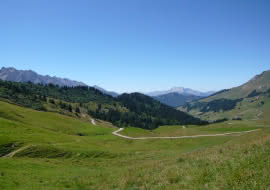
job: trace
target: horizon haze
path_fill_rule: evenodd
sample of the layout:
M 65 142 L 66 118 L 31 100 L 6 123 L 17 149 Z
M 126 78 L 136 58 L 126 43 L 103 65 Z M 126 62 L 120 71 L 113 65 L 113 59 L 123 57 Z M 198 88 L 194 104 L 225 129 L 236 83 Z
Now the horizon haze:
M 226 89 L 221 89 L 217 91 L 211 90 L 213 91 L 201 91 L 196 89 L 192 89 L 187 87 L 180 86 L 176 86 L 169 88 L 161 90 L 152 91 L 144 92 L 139 91 L 127 92 L 119 92 L 112 90 L 105 89 L 101 86 L 95 85 L 90 85 L 86 83 L 83 82 L 85 81 L 77 81 L 70 78 L 66 77 L 51 76 L 50 74 L 42 75 L 41 75 L 37 72 L 30 69 L 24 70 L 19 70 L 14 67 L 0 67 L 0 80 L 4 80 L 16 82 L 24 82 L 29 81 L 37 84 L 39 83 L 44 84 L 48 84 L 50 83 L 55 84 L 61 86 L 83 86 L 87 85 L 88 86 L 93 87 L 107 94 L 111 95 L 115 97 L 121 94 L 128 93 L 133 93 L 138 92 L 152 97 L 159 96 L 172 93 L 185 94 L 194 95 L 200 97 L 206 97 L 217 92 L 221 90 L 225 90 Z M 252 80 L 255 76 L 261 75 L 263 73 L 259 73 L 254 76 L 245 82 Z M 230 89 L 239 86 L 234 86 L 229 88 L 227 89 Z M 265 70 L 268 71 L 270 70 Z

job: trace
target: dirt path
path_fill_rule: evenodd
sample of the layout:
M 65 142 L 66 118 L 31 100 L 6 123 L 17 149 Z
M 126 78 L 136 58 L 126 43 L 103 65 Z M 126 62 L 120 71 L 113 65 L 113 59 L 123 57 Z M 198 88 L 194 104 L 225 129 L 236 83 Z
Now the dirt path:
M 20 152 L 32 146 L 30 145 L 26 146 L 25 146 L 18 149 L 8 154 L 3 156 L 3 158 L 12 158 L 13 156 L 19 152 Z
M 118 129 L 119 130 L 113 132 L 112 134 L 118 136 L 122 138 L 136 140 L 153 139 L 179 139 L 190 138 L 207 137 L 225 136 L 230 135 L 236 135 L 258 131 L 261 129 L 258 129 L 254 130 L 239 132 L 235 132 L 219 134 L 200 135 L 187 136 L 171 137 L 131 137 L 119 134 L 119 132 L 123 131 L 124 129 L 125 128 L 122 128 Z
M 260 119 L 259 117 L 263 114 L 263 111 L 261 111 L 253 117 L 255 118 L 253 119 L 249 119 L 252 121 L 256 121 Z M 236 115 L 236 117 L 239 117 L 246 112 L 250 111 L 250 109 L 248 110 L 246 110 Z M 255 111 L 258 112 L 258 110 Z
M 263 111 L 261 111 L 255 116 L 255 118 L 251 120 L 255 121 L 261 119 L 259 118 L 263 113 Z
M 94 119 L 91 119 L 91 123 L 94 125 L 96 125 L 96 123 Z
M 14 151 L 9 153 L 9 154 L 2 156 L 2 158 L 11 158 L 16 154 L 19 152 L 20 152 L 30 147 L 37 146 L 35 145 L 26 145 L 28 146 L 24 146 Z M 80 141 L 78 138 L 77 140 L 73 142 L 61 143 L 57 143 L 51 144 L 49 145 L 55 146 L 55 145 L 57 146 L 62 145 L 66 145 L 70 144 L 79 143 Z

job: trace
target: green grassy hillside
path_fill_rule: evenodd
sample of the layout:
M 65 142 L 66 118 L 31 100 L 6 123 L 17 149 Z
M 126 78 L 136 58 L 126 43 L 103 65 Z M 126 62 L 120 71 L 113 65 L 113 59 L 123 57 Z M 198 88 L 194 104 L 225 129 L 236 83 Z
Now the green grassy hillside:
M 29 83 L 21 83 L 2 81 L 0 79 L 0 97 L 7 101 L 26 107 L 32 108 L 37 110 L 57 112 L 66 115 L 79 118 L 80 117 L 84 117 L 88 115 L 99 119 L 108 121 L 120 127 L 132 126 L 147 129 L 151 129 L 159 127 L 161 125 L 186 124 L 204 124 L 206 123 L 183 112 L 178 111 L 151 98 L 142 94 L 137 93 L 129 94 L 124 94 L 116 98 L 106 95 L 94 88 L 84 86 L 80 87 L 61 87 L 53 85 L 40 85 Z
M 206 98 L 202 99 L 187 104 L 177 109 L 185 111 L 193 115 L 202 119 L 209 120 L 214 120 L 219 119 L 226 118 L 230 119 L 237 118 L 252 120 L 257 120 L 260 118 L 267 117 L 267 113 L 269 112 L 270 96 L 270 71 L 266 71 L 261 74 L 255 77 L 246 83 L 238 87 L 222 91 L 211 96 Z
M 266 92 L 269 88 L 270 90 L 270 70 L 264 72 L 259 75 L 256 76 L 250 80 L 246 83 L 238 87 L 233 88 L 228 90 L 228 91 L 203 99 L 201 101 L 207 102 L 218 99 L 223 99 L 221 98 L 228 99 L 234 99 L 245 98 L 251 93 L 255 90 L 258 92 Z
M 269 188 L 270 168 L 270 132 L 269 128 L 270 122 L 266 120 L 252 121 L 245 122 L 241 121 L 228 122 L 201 127 L 191 126 L 178 126 L 162 127 L 152 131 L 135 128 L 127 128 L 122 132 L 131 136 L 171 136 L 199 134 L 211 134 L 232 131 L 243 131 L 253 129 L 261 129 L 256 132 L 231 136 L 211 137 L 205 137 L 190 139 L 166 139 L 134 140 L 124 139 L 111 134 L 116 129 L 102 122 L 95 126 L 81 120 L 55 113 L 32 110 L 0 101 L 0 189 L 7 190 L 18 190 L 40 189 L 53 190 L 58 189 L 100 189 L 105 190 L 118 189 L 122 190 L 131 189 L 250 189 L 265 189 Z

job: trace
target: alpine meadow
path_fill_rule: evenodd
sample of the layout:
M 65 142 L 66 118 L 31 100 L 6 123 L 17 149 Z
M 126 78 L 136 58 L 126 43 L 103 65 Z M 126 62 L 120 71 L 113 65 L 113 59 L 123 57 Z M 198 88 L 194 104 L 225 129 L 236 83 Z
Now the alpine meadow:
M 270 2 L 264 0 L 190 1 L 141 0 L 131 1 L 118 0 L 114 1 L 56 0 L 41 1 L 15 0 L 0 2 L 0 190 L 208 190 L 268 190 L 270 186 L 270 42 Z

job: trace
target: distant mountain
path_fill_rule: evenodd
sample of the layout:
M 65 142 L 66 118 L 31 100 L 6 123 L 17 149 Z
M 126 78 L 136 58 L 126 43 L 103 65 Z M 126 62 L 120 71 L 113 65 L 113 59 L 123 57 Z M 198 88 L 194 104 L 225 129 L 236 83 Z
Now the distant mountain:
M 31 82 L 35 84 L 52 84 L 60 86 L 60 87 L 65 86 L 71 87 L 82 86 L 87 86 L 85 83 L 72 80 L 64 78 L 55 77 L 39 75 L 39 74 L 31 70 L 18 70 L 14 68 L 11 67 L 7 68 L 3 67 L 0 71 L 0 80 L 12 81 L 13 82 Z M 114 92 L 108 91 L 98 86 L 94 86 L 96 89 L 107 95 L 110 95 L 114 97 L 118 97 L 116 96 L 120 95 Z
M 177 93 L 173 92 L 175 93 L 171 93 L 158 96 L 154 96 L 153 98 L 163 103 L 172 107 L 178 107 L 182 106 L 188 102 L 202 98 L 201 96 L 190 95 L 186 94 L 181 94 Z
M 93 87 L 102 92 L 105 94 L 110 95 L 113 97 L 115 97 L 119 96 L 119 94 L 115 92 L 111 91 L 108 91 L 100 87 L 95 85 L 94 87 L 93 85 Z
M 216 92 L 212 91 L 206 92 L 202 92 L 198 91 L 188 88 L 180 87 L 174 87 L 169 90 L 163 91 L 156 91 L 148 93 L 147 94 L 147 95 L 152 96 L 159 96 L 172 93 L 176 93 L 184 95 L 192 95 L 204 97 L 208 96 Z
M 270 70 L 268 70 L 259 75 L 256 76 L 241 86 L 230 89 L 226 89 L 218 92 L 208 97 L 195 101 L 188 103 L 181 107 L 179 107 L 179 110 L 185 111 L 197 117 L 205 119 L 221 119 L 225 117 L 230 119 L 238 117 L 251 120 L 257 120 L 261 117 L 265 116 L 266 117 L 265 113 L 269 112 L 270 96 Z
M 86 84 L 81 82 L 75 81 L 69 79 L 63 78 L 53 77 L 46 75 L 47 76 L 40 75 L 35 72 L 31 70 L 18 70 L 14 68 L 10 67 L 8 68 L 2 67 L 2 69 L 0 71 L 0 79 L 3 80 L 15 82 L 31 82 L 35 84 L 50 84 L 50 83 L 55 85 L 72 87 L 73 86 L 87 86 Z

